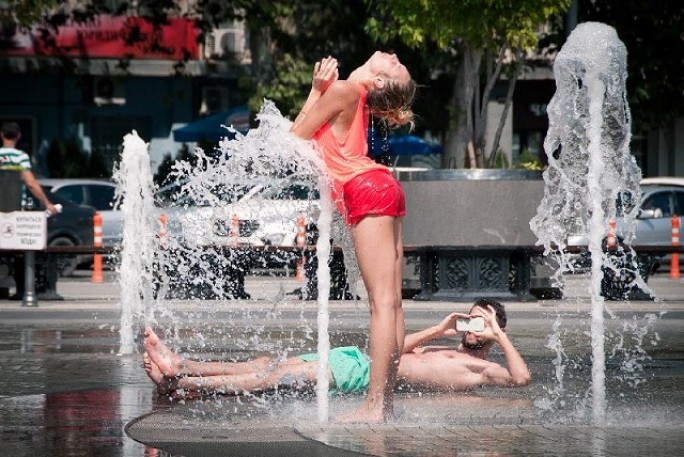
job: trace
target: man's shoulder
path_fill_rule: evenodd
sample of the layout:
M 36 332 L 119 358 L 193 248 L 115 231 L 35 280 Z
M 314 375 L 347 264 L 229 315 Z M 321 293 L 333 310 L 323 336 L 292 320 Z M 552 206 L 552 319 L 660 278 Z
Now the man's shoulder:
M 0 147 L 0 155 L 15 156 L 20 157 L 24 157 L 28 158 L 29 157 L 27 153 L 19 149 L 11 147 Z
M 0 147 L 0 168 L 6 169 L 9 167 L 13 168 L 17 167 L 23 170 L 30 170 L 31 166 L 28 154 L 16 148 L 4 147 Z

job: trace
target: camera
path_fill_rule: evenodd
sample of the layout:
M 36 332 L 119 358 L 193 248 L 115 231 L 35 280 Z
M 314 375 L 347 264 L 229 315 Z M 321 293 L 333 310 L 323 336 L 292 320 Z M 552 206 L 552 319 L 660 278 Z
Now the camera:
M 456 330 L 458 331 L 465 332 L 469 331 L 476 332 L 482 332 L 485 327 L 485 322 L 483 317 L 463 318 L 458 317 L 456 321 Z

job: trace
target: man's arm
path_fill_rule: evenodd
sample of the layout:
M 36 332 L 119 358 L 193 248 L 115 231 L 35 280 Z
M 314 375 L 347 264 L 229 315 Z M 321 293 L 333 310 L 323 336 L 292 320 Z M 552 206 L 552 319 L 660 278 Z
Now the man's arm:
M 505 333 L 498 340 L 507 362 L 507 368 L 497 364 L 493 364 L 484 371 L 482 375 L 486 378 L 486 383 L 503 387 L 522 387 L 530 384 L 531 380 L 531 375 L 525 362 L 517 350 L 510 341 Z
M 22 178 L 25 184 L 29 190 L 45 207 L 52 214 L 58 213 L 58 211 L 46 196 L 38 182 L 34 177 L 32 172 L 28 170 L 24 170 L 22 173 Z
M 483 313 L 488 320 L 497 341 L 506 359 L 507 364 L 507 368 L 497 364 L 493 364 L 482 373 L 488 384 L 492 384 L 505 387 L 518 387 L 528 385 L 531 381 L 531 374 L 524 360 L 512 343 L 508 337 L 505 331 L 500 328 L 496 320 L 495 310 L 491 307 L 488 307 L 488 312 L 483 309 Z
M 413 333 L 405 336 L 404 345 L 402 353 L 409 353 L 422 344 L 431 340 L 444 337 L 451 337 L 457 335 L 455 328 L 456 317 L 467 317 L 467 315 L 460 313 L 452 313 L 446 317 L 437 325 L 418 332 Z

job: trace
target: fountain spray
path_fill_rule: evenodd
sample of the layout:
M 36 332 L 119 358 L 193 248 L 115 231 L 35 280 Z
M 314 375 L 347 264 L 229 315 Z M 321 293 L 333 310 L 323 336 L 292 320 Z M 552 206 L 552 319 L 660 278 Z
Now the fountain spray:
M 120 162 L 112 177 L 117 184 L 117 199 L 121 200 L 120 208 L 123 215 L 123 240 L 119 273 L 121 309 L 120 354 L 131 354 L 135 352 L 135 338 L 134 331 L 145 318 L 153 299 L 153 272 L 154 252 L 156 248 L 156 224 L 153 200 L 153 186 L 147 145 L 134 131 L 124 137 L 123 150 Z
M 629 150 L 631 118 L 626 98 L 626 49 L 613 28 L 601 23 L 585 23 L 577 26 L 559 52 L 554 65 L 556 91 L 548 106 L 549 128 L 544 145 L 549 164 L 544 174 L 545 188 L 544 196 L 536 215 L 530 222 L 530 226 L 545 249 L 545 254 L 556 253 L 560 255 L 560 267 L 556 275 L 557 280 L 571 261 L 564 251 L 569 235 L 589 235 L 589 251 L 591 255 L 591 282 L 592 412 L 593 422 L 598 425 L 604 425 L 606 412 L 605 387 L 605 345 L 604 322 L 605 303 L 600 291 L 604 268 L 614 268 L 609 257 L 603 251 L 603 241 L 606 237 L 609 221 L 616 218 L 617 208 L 616 202 L 639 202 L 641 197 L 639 185 L 641 172 Z M 632 241 L 638 205 L 631 206 L 623 204 L 621 209 L 626 223 L 621 235 L 626 246 Z
M 233 219 L 231 213 L 239 199 L 250 210 L 256 210 L 260 204 L 258 198 L 246 198 L 243 189 L 281 191 L 296 183 L 306 182 L 318 187 L 320 196 L 319 213 L 316 223 L 319 233 L 317 245 L 318 267 L 318 347 L 319 361 L 317 394 L 319 422 L 325 423 L 328 419 L 328 356 L 330 345 L 328 332 L 329 316 L 328 302 L 330 287 L 330 274 L 327 260 L 331 253 L 332 223 L 334 210 L 323 160 L 312 143 L 297 137 L 290 132 L 292 123 L 281 114 L 272 102 L 266 100 L 256 118 L 260 125 L 244 135 L 227 126 L 226 134 L 235 138 L 222 140 L 213 151 L 195 150 L 195 162 L 177 160 L 171 177 L 178 186 L 177 193 L 191 202 L 199 202 L 203 206 L 192 212 L 185 206 L 167 214 L 169 227 L 179 226 L 165 235 L 163 250 L 157 234 L 157 211 L 154 205 L 152 176 L 146 144 L 134 133 L 125 137 L 121 165 L 114 178 L 123 201 L 124 235 L 121 269 L 121 300 L 122 304 L 121 353 L 133 353 L 133 329 L 139 327 L 137 319 L 144 319 L 146 324 L 155 322 L 158 315 L 178 323 L 170 309 L 163 304 L 167 297 L 175 297 L 176 287 L 165 272 L 173 269 L 176 276 L 192 281 L 191 286 L 208 286 L 215 298 L 241 299 L 230 288 L 231 279 L 225 271 L 242 267 L 240 253 L 222 249 L 227 241 L 215 232 L 216 223 Z M 259 222 L 283 224 L 286 216 L 277 211 Z M 202 294 L 190 294 L 191 299 L 202 299 Z M 306 210 L 313 217 L 313 207 Z

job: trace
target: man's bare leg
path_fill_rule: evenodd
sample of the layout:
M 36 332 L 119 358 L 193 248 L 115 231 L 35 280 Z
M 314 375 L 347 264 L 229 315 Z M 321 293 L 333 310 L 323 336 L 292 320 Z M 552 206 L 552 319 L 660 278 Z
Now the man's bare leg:
M 159 367 L 153 362 L 148 353 L 144 353 L 143 358 L 145 370 L 148 376 L 157 386 L 157 393 L 161 396 L 167 396 L 178 399 L 189 399 L 198 397 L 202 394 L 198 392 L 179 389 L 176 379 L 170 379 L 164 376 L 159 369 Z
M 183 376 L 213 376 L 247 374 L 262 371 L 267 368 L 272 359 L 265 357 L 245 362 L 201 362 L 183 358 L 177 354 L 162 342 L 158 335 L 148 326 L 145 331 L 144 346 L 152 361 L 156 364 L 162 375 L 168 378 Z
M 143 363 L 145 371 L 150 379 L 154 382 L 157 387 L 157 392 L 161 395 L 166 395 L 172 392 L 176 388 L 173 380 L 171 380 L 163 375 L 159 368 L 152 360 L 146 351 L 143 355 Z
M 289 359 L 272 369 L 268 369 L 262 372 L 233 375 L 199 377 L 193 376 L 183 377 L 175 380 L 175 388 L 187 390 L 185 391 L 228 394 L 244 394 L 255 393 L 282 386 L 287 386 L 296 390 L 311 386 L 316 384 L 318 361 L 307 362 L 297 359 Z M 331 381 L 333 376 L 329 375 Z

